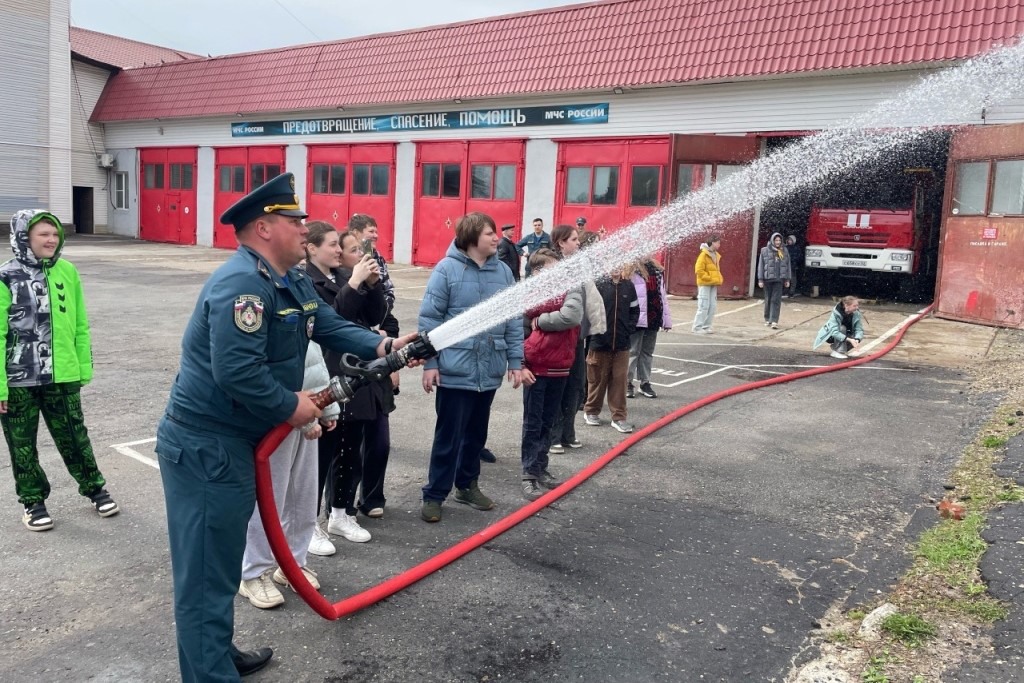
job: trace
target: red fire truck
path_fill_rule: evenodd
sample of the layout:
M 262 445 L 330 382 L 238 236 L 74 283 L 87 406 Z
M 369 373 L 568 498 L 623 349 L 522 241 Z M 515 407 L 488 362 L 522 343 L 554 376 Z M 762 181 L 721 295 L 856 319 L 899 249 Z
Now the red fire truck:
M 929 296 L 933 289 L 937 256 L 941 197 L 936 202 L 935 191 L 942 188 L 931 168 L 906 168 L 901 178 L 890 178 L 884 187 L 846 188 L 840 199 L 830 197 L 827 203 L 819 202 L 812 206 L 806 236 L 804 286 L 836 284 L 835 278 L 851 278 L 866 281 L 869 287 L 883 286 L 899 299 L 915 299 Z

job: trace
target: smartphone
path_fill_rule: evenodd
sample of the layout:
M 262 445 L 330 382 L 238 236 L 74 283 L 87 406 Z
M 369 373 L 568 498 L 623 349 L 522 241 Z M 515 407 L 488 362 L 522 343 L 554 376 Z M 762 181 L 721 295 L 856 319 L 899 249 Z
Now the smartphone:
M 362 242 L 362 251 L 364 255 L 373 255 L 373 244 L 372 240 L 368 239 L 364 239 Z

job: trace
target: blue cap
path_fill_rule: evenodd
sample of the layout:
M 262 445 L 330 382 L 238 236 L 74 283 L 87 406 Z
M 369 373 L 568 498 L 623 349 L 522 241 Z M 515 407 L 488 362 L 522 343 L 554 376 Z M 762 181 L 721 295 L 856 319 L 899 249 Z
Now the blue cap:
M 260 216 L 273 213 L 290 217 L 306 218 L 308 214 L 300 208 L 298 196 L 295 192 L 295 182 L 293 173 L 283 173 L 255 189 L 240 199 L 225 211 L 220 218 L 221 224 L 233 224 L 237 231 Z

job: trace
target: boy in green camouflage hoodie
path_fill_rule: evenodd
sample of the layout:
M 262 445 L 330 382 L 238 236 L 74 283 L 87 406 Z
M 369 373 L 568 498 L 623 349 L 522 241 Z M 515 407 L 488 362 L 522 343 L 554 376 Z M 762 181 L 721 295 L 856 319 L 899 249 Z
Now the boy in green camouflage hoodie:
M 18 501 L 25 507 L 23 523 L 31 531 L 43 531 L 54 527 L 45 505 L 51 487 L 40 463 L 36 442 L 40 412 L 71 475 L 77 481 L 80 494 L 90 499 L 101 518 L 115 515 L 120 510 L 104 487 L 106 482 L 98 469 L 84 423 L 79 391 L 92 377 L 91 345 L 81 283 L 76 267 L 59 256 L 65 240 L 62 224 L 53 214 L 39 210 L 21 210 L 12 217 L 10 242 L 16 257 L 0 266 L 0 335 L 6 339 L 6 362 L 0 375 L 0 422 L 9 448 Z

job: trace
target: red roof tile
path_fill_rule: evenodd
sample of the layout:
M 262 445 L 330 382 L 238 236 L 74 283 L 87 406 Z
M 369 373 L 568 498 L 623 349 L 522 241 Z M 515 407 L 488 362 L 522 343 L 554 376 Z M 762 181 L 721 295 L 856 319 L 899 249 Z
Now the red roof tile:
M 669 0 L 610 0 L 340 41 L 124 70 L 111 80 L 94 113 L 94 121 L 110 121 L 273 112 L 491 98 L 550 92 L 610 91 L 613 87 L 640 88 L 676 83 L 746 79 L 831 69 L 883 69 L 970 58 L 996 45 L 1014 42 L 1024 31 L 1024 3 L 1014 0 Z
M 78 27 L 71 26 L 70 31 L 70 43 L 72 53 L 92 61 L 119 68 L 139 67 L 147 65 L 155 65 L 202 57 L 198 55 L 106 34 Z

